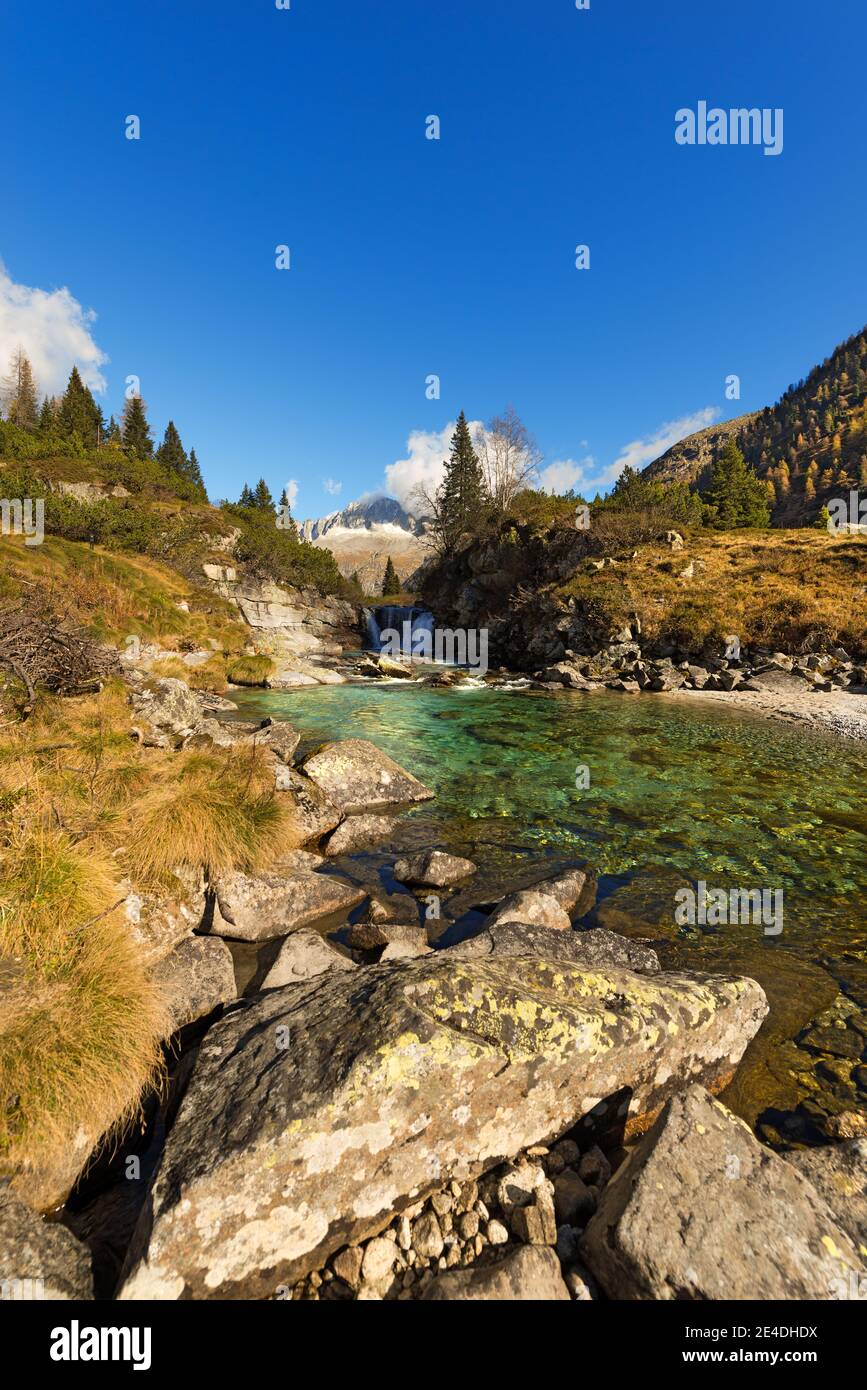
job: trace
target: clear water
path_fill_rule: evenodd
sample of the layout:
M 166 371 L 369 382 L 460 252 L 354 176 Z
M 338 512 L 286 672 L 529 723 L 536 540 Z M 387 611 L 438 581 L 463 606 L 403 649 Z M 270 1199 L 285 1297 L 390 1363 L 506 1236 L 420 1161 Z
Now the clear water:
M 412 811 L 407 821 L 414 843 L 436 843 L 472 857 L 480 866 L 477 900 L 504 892 L 515 869 L 576 858 L 589 861 L 601 877 L 603 908 L 617 911 L 605 924 L 655 939 L 667 967 L 743 970 L 760 979 L 771 1000 L 772 1018 L 753 1052 L 761 1077 L 741 1067 L 751 1093 L 737 1102 L 751 1119 L 770 1111 L 808 1115 L 811 1103 L 834 1110 L 867 1104 L 867 1092 L 858 1088 L 858 1023 L 867 1031 L 867 747 L 790 726 L 661 697 L 413 687 L 394 685 L 325 686 L 296 692 L 249 692 L 238 698 L 244 710 L 288 719 L 301 731 L 305 746 L 350 736 L 370 739 L 438 793 L 436 800 Z M 683 881 L 704 880 L 711 887 L 784 889 L 783 935 L 772 939 L 753 923 L 695 930 L 676 927 L 674 890 Z M 835 1054 L 793 1045 L 806 1024 L 835 1000 L 849 1024 L 839 1033 L 855 1074 L 826 1075 L 822 1068 Z M 589 771 L 589 787 L 575 786 L 579 764 Z

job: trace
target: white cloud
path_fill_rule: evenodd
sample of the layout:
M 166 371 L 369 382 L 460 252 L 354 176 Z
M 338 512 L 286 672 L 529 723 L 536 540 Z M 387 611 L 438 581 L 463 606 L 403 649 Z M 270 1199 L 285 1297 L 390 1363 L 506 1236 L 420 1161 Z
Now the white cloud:
M 588 456 L 579 462 L 571 459 L 556 460 L 539 471 L 539 484 L 543 491 L 555 494 L 564 494 L 587 478 L 587 470 L 593 468 L 595 462 L 592 456 Z
M 632 441 L 623 447 L 614 463 L 602 473 L 597 481 L 601 487 L 615 482 L 627 465 L 639 470 L 657 458 L 668 449 L 692 433 L 708 427 L 718 418 L 720 411 L 716 406 L 708 406 L 693 413 L 662 425 L 650 436 Z
M 417 492 L 420 487 L 429 494 L 435 491 L 442 479 L 444 461 L 448 457 L 451 438 L 454 432 L 456 422 L 452 421 L 439 431 L 412 431 L 407 442 L 408 456 L 385 467 L 386 491 L 397 499 L 405 509 L 411 512 L 418 505 Z M 479 421 L 469 421 L 470 433 L 475 436 L 476 430 L 483 427 Z
M 332 495 L 336 495 L 341 492 L 343 484 L 328 477 L 323 484 L 325 491 Z
M 297 499 L 299 488 L 297 481 L 293 480 L 289 480 L 285 488 L 287 500 L 290 509 L 294 508 Z
M 105 390 L 106 382 L 101 369 L 109 359 L 95 342 L 91 331 L 96 315 L 83 307 L 65 288 L 48 291 L 16 284 L 0 260 L 0 375 L 7 371 L 10 358 L 20 345 L 31 360 L 40 394 L 57 395 L 65 388 L 71 368 L 76 364 L 85 383 L 99 393 Z

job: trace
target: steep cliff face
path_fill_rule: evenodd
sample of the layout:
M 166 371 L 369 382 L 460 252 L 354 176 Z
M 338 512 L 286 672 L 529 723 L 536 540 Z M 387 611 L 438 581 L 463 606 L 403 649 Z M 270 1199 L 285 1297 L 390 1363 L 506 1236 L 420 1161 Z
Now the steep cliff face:
M 239 576 L 235 568 L 229 566 L 205 565 L 204 574 L 213 589 L 236 606 L 245 621 L 268 650 L 279 660 L 308 661 L 318 664 L 339 656 L 345 647 L 359 647 L 361 611 L 357 605 L 331 596 L 323 596 L 313 589 L 291 589 L 268 582 L 256 582 Z

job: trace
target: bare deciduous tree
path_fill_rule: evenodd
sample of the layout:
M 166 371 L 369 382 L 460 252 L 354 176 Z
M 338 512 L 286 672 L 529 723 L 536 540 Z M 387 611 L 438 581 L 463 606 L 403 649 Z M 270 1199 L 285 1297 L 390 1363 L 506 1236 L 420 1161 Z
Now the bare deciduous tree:
M 533 485 L 536 480 L 542 456 L 534 438 L 528 431 L 513 406 L 509 405 L 502 415 L 494 417 L 485 428 L 477 431 L 474 443 L 485 477 L 489 493 L 496 512 L 503 514 L 520 491 Z

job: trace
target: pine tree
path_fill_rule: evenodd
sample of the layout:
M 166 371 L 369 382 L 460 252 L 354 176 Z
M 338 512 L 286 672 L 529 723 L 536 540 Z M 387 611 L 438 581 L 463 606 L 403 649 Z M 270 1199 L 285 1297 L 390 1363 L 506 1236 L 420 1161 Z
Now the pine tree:
M 50 399 L 46 396 L 43 401 L 39 416 L 38 427 L 41 432 L 46 433 L 50 433 L 54 431 L 56 427 L 56 419 L 57 411 L 56 402 Z
M 186 465 L 185 474 L 188 480 L 194 487 L 197 491 L 201 500 L 207 501 L 207 494 L 198 460 L 194 449 L 191 449 Z
M 266 511 L 275 512 L 275 506 L 273 497 L 264 479 L 260 478 L 253 493 L 253 501 L 252 505 L 261 510 Z
M 35 380 L 30 361 L 20 346 L 12 356 L 9 373 L 4 382 L 3 395 L 9 421 L 24 429 L 36 429 L 38 422 L 38 394 Z
M 253 494 L 249 486 L 245 482 L 238 502 L 238 506 L 244 508 L 250 508 L 254 506 L 254 499 Z
M 483 472 L 474 448 L 464 412 L 461 411 L 450 443 L 450 457 L 445 462 L 444 476 L 436 497 L 438 526 L 446 549 L 450 550 L 456 547 L 462 536 L 476 527 L 487 500 Z
M 169 420 L 166 428 L 163 441 L 157 450 L 155 456 L 158 463 L 170 473 L 185 478 L 188 461 L 180 436 L 173 421 Z
M 769 525 L 770 515 L 767 493 L 764 484 L 746 463 L 743 455 L 734 441 L 730 440 L 714 463 L 709 486 L 702 498 L 708 509 L 708 520 L 715 528 L 724 530 L 743 527 L 761 527 Z
M 123 447 L 127 453 L 146 460 L 153 456 L 153 442 L 147 420 L 145 404 L 140 396 L 136 395 L 128 399 L 123 412 L 122 429 Z
M 401 583 L 394 566 L 391 556 L 388 555 L 382 585 L 381 593 L 383 597 L 393 596 L 401 593 Z
M 57 423 L 60 433 L 66 438 L 76 435 L 86 448 L 94 448 L 100 443 L 104 425 L 104 418 L 89 389 L 83 382 L 76 366 L 73 366 L 65 393 L 61 400 L 58 412 Z
M 120 448 L 122 444 L 122 438 L 120 429 L 113 415 L 110 418 L 106 434 L 106 442 L 110 447 Z

